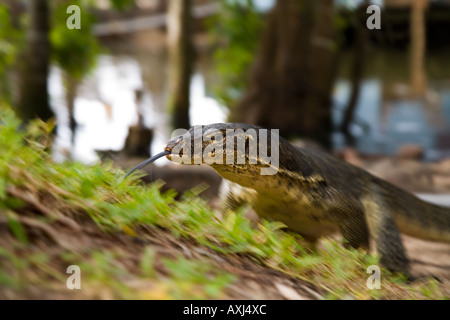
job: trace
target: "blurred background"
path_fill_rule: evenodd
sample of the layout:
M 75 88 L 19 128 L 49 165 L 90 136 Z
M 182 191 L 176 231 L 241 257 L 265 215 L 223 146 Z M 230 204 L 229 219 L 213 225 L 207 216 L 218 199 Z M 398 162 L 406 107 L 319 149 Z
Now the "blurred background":
M 224 1 L 202 0 L 0 0 L 0 104 L 12 107 L 24 122 L 36 117 L 46 120 L 55 118 L 57 126 L 54 147 L 54 161 L 79 161 L 90 163 L 110 157 L 122 167 L 129 168 L 150 155 L 161 151 L 174 129 L 226 121 L 243 122 L 279 129 L 282 136 L 308 146 L 324 149 L 412 191 L 437 192 L 450 190 L 450 40 L 450 1 L 446 0 L 346 0 L 228 0 Z M 158 168 L 151 179 L 164 178 L 169 186 L 181 191 L 206 180 L 214 194 L 220 178 L 205 169 L 178 169 L 174 171 Z M 368 6 L 373 4 L 380 8 L 380 29 L 369 29 L 367 25 L 375 11 L 367 12 Z M 193 179 L 182 178 L 179 170 L 195 171 Z M 161 159 L 156 165 L 168 165 L 167 159 Z M 68 10 L 69 5 L 75 5 L 81 10 Z

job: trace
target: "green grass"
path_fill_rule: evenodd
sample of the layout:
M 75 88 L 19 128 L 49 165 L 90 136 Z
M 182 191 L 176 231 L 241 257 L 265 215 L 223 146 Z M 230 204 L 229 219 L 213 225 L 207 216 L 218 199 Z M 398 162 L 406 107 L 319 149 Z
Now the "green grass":
M 44 197 L 52 203 L 38 219 L 39 224 L 49 225 L 61 215 L 84 217 L 93 220 L 104 234 L 125 233 L 134 237 L 139 237 L 141 225 L 169 233 L 172 238 L 188 241 L 222 255 L 247 258 L 256 264 L 265 266 L 311 283 L 323 293 L 322 298 L 331 299 L 344 299 L 415 298 L 438 299 L 448 298 L 441 286 L 432 280 L 416 285 L 409 285 L 402 279 L 383 270 L 381 290 L 370 290 L 365 286 L 368 275 L 365 271 L 369 265 L 377 264 L 377 258 L 367 255 L 363 250 L 346 250 L 336 240 L 326 240 L 316 254 L 303 247 L 302 239 L 298 235 L 284 232 L 282 223 L 262 221 L 257 227 L 253 227 L 242 212 L 231 212 L 222 219 L 198 195 L 202 186 L 185 193 L 180 201 L 175 200 L 175 192 L 160 193 L 161 182 L 148 185 L 141 184 L 138 173 L 124 180 L 125 173 L 109 164 L 88 166 L 77 162 L 55 163 L 51 160 L 49 134 L 52 129 L 51 124 L 35 121 L 24 131 L 18 129 L 20 122 L 10 111 L 0 111 L 0 217 L 5 221 L 13 239 L 0 252 L 0 287 L 8 288 L 19 294 L 30 286 L 38 284 L 45 287 L 46 282 L 52 289 L 61 290 L 56 283 L 65 283 L 66 274 L 55 266 L 78 264 L 83 271 L 83 284 L 88 297 L 100 298 L 205 299 L 226 297 L 226 290 L 231 284 L 236 283 L 237 276 L 222 270 L 204 259 L 188 258 L 178 253 L 162 259 L 151 246 L 146 246 L 131 267 L 122 262 L 128 257 L 124 250 L 97 250 L 91 249 L 74 253 L 64 249 L 55 254 L 49 251 L 39 252 L 27 231 L 28 227 L 22 225 L 21 218 L 27 205 L 25 200 L 12 193 L 11 189 L 20 190 L 24 196 Z

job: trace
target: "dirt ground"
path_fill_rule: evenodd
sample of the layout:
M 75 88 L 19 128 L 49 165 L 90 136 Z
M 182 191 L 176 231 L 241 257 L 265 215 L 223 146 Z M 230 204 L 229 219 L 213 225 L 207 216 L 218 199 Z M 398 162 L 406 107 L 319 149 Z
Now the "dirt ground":
M 365 158 L 351 151 L 340 157 L 345 160 L 368 171 L 373 174 L 421 197 L 437 204 L 450 207 L 450 159 L 435 163 L 426 163 L 418 160 L 381 157 Z M 407 252 L 412 264 L 412 273 L 419 275 L 426 275 L 433 274 L 450 286 L 450 244 L 426 241 L 408 236 L 402 235 Z M 221 178 L 210 168 L 206 166 L 186 166 L 175 165 L 166 167 L 150 167 L 146 169 L 150 172 L 153 180 L 161 179 L 166 181 L 165 189 L 172 188 L 180 192 L 184 191 L 200 183 L 205 181 L 210 187 L 203 196 L 212 199 L 212 204 L 216 203 L 215 197 L 218 191 Z M 121 165 L 126 168 L 140 161 L 135 159 L 128 159 Z M 150 175 L 144 178 L 150 182 Z
M 155 268 L 159 278 L 167 276 L 167 270 L 159 258 L 169 258 L 179 256 L 204 261 L 236 276 L 237 280 L 226 290 L 225 299 L 323 299 L 327 292 L 312 285 L 307 281 L 296 278 L 254 262 L 250 257 L 235 255 L 225 255 L 199 245 L 190 240 L 177 238 L 165 230 L 141 226 L 136 230 L 136 235 L 132 236 L 122 233 L 103 233 L 88 216 L 74 213 L 62 220 L 46 225 L 39 222 L 45 208 L 40 204 L 45 201 L 45 207 L 58 208 L 48 199 L 27 198 L 26 193 L 16 195 L 29 204 L 20 215 L 20 219 L 33 243 L 31 250 L 35 252 L 46 252 L 51 257 L 56 257 L 52 264 L 56 273 L 65 274 L 65 263 L 57 258 L 65 250 L 82 254 L 88 250 L 113 250 L 121 253 L 120 264 L 130 271 L 137 269 L 142 252 L 146 246 L 150 246 L 156 251 Z M 434 200 L 446 205 L 450 198 L 450 160 L 439 163 L 427 164 L 416 161 L 401 161 L 393 159 L 359 159 L 356 164 L 389 181 L 412 192 L 437 196 Z M 450 244 L 436 243 L 403 236 L 405 246 L 412 265 L 412 273 L 418 275 L 435 275 L 450 292 Z M 221 179 L 213 170 L 205 166 L 171 166 L 169 167 L 150 167 L 152 181 L 161 179 L 166 181 L 165 189 L 172 188 L 180 192 L 187 190 L 205 181 L 211 186 L 203 196 L 208 197 L 213 205 L 217 204 L 216 197 Z M 22 293 L 0 287 L 0 299 L 105 299 L 114 298 L 108 290 L 91 289 L 74 291 L 62 290 L 60 283 L 49 281 L 49 286 L 55 290 L 30 286 Z M 0 237 L 0 247 L 8 247 L 12 242 L 6 222 L 0 220 L 0 233 L 7 236 Z M 138 291 L 153 286 L 149 283 L 144 283 L 137 278 L 129 278 L 124 280 L 129 287 Z M 120 165 L 126 169 L 139 162 L 141 159 L 128 159 Z M 156 295 L 149 298 L 161 298 Z M 149 181 L 150 175 L 144 179 Z
M 26 253 L 31 255 L 44 252 L 50 257 L 51 273 L 64 275 L 67 264 L 58 257 L 68 251 L 82 256 L 91 250 L 112 251 L 120 254 L 120 260 L 116 262 L 122 267 L 130 271 L 127 277 L 118 280 L 135 292 L 146 291 L 146 298 L 155 299 L 168 298 L 161 295 L 156 289 L 153 294 L 151 288 L 157 286 L 154 282 L 147 282 L 138 277 L 132 276 L 139 271 L 139 260 L 145 247 L 149 246 L 155 251 L 154 268 L 158 278 L 163 279 L 168 276 L 168 270 L 161 261 L 166 258 L 170 259 L 182 256 L 189 259 L 195 259 L 213 265 L 218 269 L 233 274 L 236 278 L 232 285 L 228 286 L 223 299 L 263 300 L 268 299 L 298 299 L 307 300 L 321 298 L 321 293 L 309 283 L 289 276 L 283 273 L 254 262 L 248 257 L 236 255 L 225 255 L 208 248 L 201 246 L 190 240 L 176 237 L 166 230 L 141 225 L 135 231 L 135 235 L 131 236 L 124 233 L 103 233 L 92 220 L 84 215 L 70 217 L 72 223 L 58 221 L 49 225 L 39 223 L 38 219 L 41 213 L 34 203 L 30 202 L 26 214 L 24 211 L 21 221 L 25 228 L 32 245 Z M 33 279 L 22 291 L 16 291 L 8 287 L 0 288 L 0 299 L 115 299 L 112 291 L 97 285 L 92 286 L 84 285 L 83 290 L 69 290 L 65 289 L 65 283 L 51 277 L 42 280 L 42 275 L 34 274 L 29 270 L 27 276 Z M 11 249 L 12 236 L 7 230 L 7 225 L 0 220 L 0 247 Z M 33 282 L 39 277 L 46 285 L 37 285 Z M 0 265 L 2 265 L 2 257 L 0 257 Z

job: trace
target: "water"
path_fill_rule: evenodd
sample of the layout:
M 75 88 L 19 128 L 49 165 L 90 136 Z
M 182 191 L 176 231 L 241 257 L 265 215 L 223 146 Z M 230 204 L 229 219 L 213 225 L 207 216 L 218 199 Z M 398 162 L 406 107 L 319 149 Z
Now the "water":
M 155 130 L 153 142 L 150 148 L 152 155 L 161 152 L 169 139 L 171 134 L 162 129 L 168 127 L 168 120 L 163 111 L 159 112 L 162 106 L 156 107 L 151 93 L 144 85 L 142 75 L 143 69 L 137 60 L 129 56 L 116 57 L 105 55 L 100 57 L 98 65 L 94 72 L 83 81 L 75 102 L 75 118 L 78 124 L 72 156 L 75 160 L 90 163 L 97 161 L 98 157 L 95 150 L 119 150 L 123 148 L 128 131 L 128 127 L 137 123 L 138 117 L 138 110 L 144 110 L 144 122 L 146 126 Z M 191 103 L 190 116 L 192 125 L 208 124 L 227 121 L 228 109 L 222 106 L 215 100 L 206 95 L 204 78 L 201 74 L 197 73 L 192 76 L 191 87 Z M 57 116 L 60 127 L 59 136 L 57 142 L 58 149 L 64 148 L 69 149 L 71 136 L 68 128 L 67 111 L 61 79 L 61 71 L 55 67 L 51 71 L 49 82 L 51 100 Z M 137 103 L 135 96 L 136 90 L 143 90 L 142 102 Z M 63 152 L 57 152 L 54 158 L 58 161 L 64 160 Z M 166 160 L 161 160 L 156 163 L 162 165 Z M 162 93 L 157 91 L 154 95 Z
M 75 145 L 71 155 L 74 159 L 89 163 L 97 161 L 98 157 L 95 150 L 122 150 L 130 126 L 137 122 L 137 110 L 143 110 L 144 122 L 149 128 L 154 128 L 154 138 L 149 150 L 154 154 L 161 152 L 170 137 L 168 117 L 164 110 L 164 105 L 167 94 L 165 86 L 166 61 L 164 55 L 146 52 L 145 54 L 118 54 L 101 56 L 97 68 L 83 81 L 75 102 L 75 117 L 79 125 L 75 138 Z M 362 152 L 368 154 L 394 154 L 401 145 L 410 143 L 423 145 L 426 160 L 436 160 L 450 155 L 450 82 L 430 79 L 428 93 L 424 99 L 411 99 L 407 97 L 408 88 L 406 84 L 407 75 L 401 73 L 407 63 L 403 56 L 403 61 L 393 59 L 393 63 L 402 64 L 392 71 L 397 78 L 392 82 L 392 76 L 379 68 L 368 71 L 367 78 L 363 81 L 360 98 L 357 104 L 355 120 L 350 129 L 356 137 L 357 148 Z M 226 121 L 228 110 L 207 94 L 205 79 L 208 75 L 198 71 L 192 76 L 191 87 L 191 105 L 190 116 L 192 125 L 208 124 Z M 53 66 L 50 77 L 50 95 L 60 126 L 59 136 L 56 143 L 60 151 L 55 153 L 55 160 L 64 160 L 63 149 L 70 150 L 70 132 L 68 128 L 66 108 L 60 70 Z M 342 120 L 343 110 L 347 104 L 351 91 L 350 84 L 344 73 L 335 84 L 334 92 L 333 121 L 337 127 Z M 338 149 L 342 147 L 344 140 L 341 134 L 335 133 L 333 137 L 333 146 Z M 136 90 L 142 90 L 142 100 L 138 104 L 136 100 Z M 396 92 L 393 96 L 386 97 L 386 90 Z M 164 165 L 169 161 L 162 158 L 157 164 Z M 207 65 L 197 69 L 212 71 Z M 389 62 L 384 69 L 389 71 Z
M 358 150 L 366 154 L 379 154 L 394 155 L 401 146 L 407 144 L 419 145 L 423 147 L 425 160 L 434 161 L 450 156 L 450 65 L 445 57 L 449 53 L 444 51 L 427 53 L 427 87 L 425 95 L 420 98 L 414 98 L 410 91 L 409 80 L 409 62 L 404 52 L 392 52 L 386 51 L 373 54 L 367 58 L 366 77 L 362 83 L 361 91 L 355 112 L 355 120 L 351 127 L 351 131 L 356 137 L 356 146 Z M 347 79 L 348 65 L 341 70 L 341 76 L 335 86 L 334 95 L 333 118 L 334 124 L 337 128 L 342 121 L 343 111 L 347 105 L 351 92 L 351 84 Z M 333 144 L 336 149 L 342 148 L 344 144 L 344 137 L 339 133 L 334 133 L 333 138 Z

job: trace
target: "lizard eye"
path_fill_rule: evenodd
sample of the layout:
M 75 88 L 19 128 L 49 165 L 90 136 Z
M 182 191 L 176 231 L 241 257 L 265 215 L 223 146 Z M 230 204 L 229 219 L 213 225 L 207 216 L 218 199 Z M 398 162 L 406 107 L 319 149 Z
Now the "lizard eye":
M 215 141 L 220 142 L 224 140 L 224 138 L 220 132 L 217 133 L 211 137 L 211 141 Z

